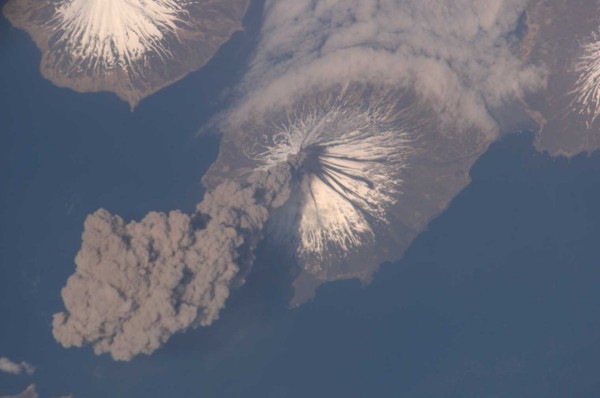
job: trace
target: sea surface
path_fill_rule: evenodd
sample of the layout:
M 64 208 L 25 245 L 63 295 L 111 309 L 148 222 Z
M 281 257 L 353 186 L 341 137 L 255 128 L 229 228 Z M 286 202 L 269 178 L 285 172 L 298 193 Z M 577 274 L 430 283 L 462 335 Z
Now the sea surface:
M 39 52 L 24 32 L 12 29 L 4 19 L 0 20 L 0 355 L 37 366 L 34 376 L 0 374 L 0 395 L 17 392 L 34 382 L 42 398 L 73 394 L 76 398 L 267 397 L 600 397 L 600 154 L 558 160 L 533 151 L 531 134 L 513 134 L 494 145 L 472 168 L 472 182 L 415 242 L 401 261 L 384 265 L 369 286 L 352 281 L 322 286 L 315 300 L 293 311 L 287 307 L 290 281 L 286 261 L 260 247 L 256 266 L 246 285 L 234 294 L 220 320 L 211 327 L 178 335 L 153 355 L 122 364 L 94 354 L 90 348 L 64 350 L 51 335 L 51 315 L 64 309 L 59 292 L 72 272 L 85 216 L 102 207 L 129 220 L 140 219 L 149 211 L 192 210 L 203 194 L 200 178 L 217 156 L 218 137 L 197 132 L 224 104 L 228 88 L 237 80 L 256 37 L 256 3 L 245 32 L 235 36 L 207 67 L 142 102 L 134 113 L 112 94 L 80 94 L 53 86 L 39 75 Z

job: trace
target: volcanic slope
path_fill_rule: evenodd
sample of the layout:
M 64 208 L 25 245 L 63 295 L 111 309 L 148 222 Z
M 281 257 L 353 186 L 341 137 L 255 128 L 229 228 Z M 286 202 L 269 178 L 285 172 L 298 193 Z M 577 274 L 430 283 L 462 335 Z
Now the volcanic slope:
M 555 155 L 573 156 L 583 152 L 592 152 L 600 147 L 599 121 L 600 109 L 600 26 L 598 19 L 600 8 L 596 0 L 585 0 L 575 3 L 564 0 L 533 0 L 527 11 L 527 21 L 528 35 L 522 44 L 522 55 L 527 61 L 546 65 L 548 72 L 548 83 L 546 89 L 529 94 L 524 98 L 530 113 L 539 124 L 539 130 L 535 142 L 537 148 Z
M 249 0 L 70 0 L 10 0 L 2 10 L 13 25 L 28 32 L 43 53 L 41 71 L 44 76 L 58 86 L 70 88 L 80 92 L 112 91 L 130 104 L 133 109 L 141 100 L 204 65 L 234 32 L 242 29 L 241 21 L 249 4 Z

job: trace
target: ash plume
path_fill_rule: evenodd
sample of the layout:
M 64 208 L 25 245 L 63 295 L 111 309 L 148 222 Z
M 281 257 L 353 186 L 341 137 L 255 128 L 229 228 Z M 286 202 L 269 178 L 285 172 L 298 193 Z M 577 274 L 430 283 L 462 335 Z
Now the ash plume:
M 241 285 L 252 264 L 254 249 L 262 237 L 262 231 L 271 209 L 279 206 L 288 199 L 291 164 L 283 164 L 278 167 L 256 172 L 241 182 L 226 182 L 207 194 L 192 216 L 175 211 L 168 214 L 152 212 L 141 221 L 126 224 L 123 219 L 102 209 L 87 217 L 82 238 L 82 247 L 76 258 L 76 271 L 69 279 L 62 293 L 66 311 L 54 315 L 53 332 L 55 339 L 65 347 L 78 347 L 92 345 L 96 354 L 110 353 L 115 360 L 129 360 L 139 354 L 149 354 L 156 350 L 175 333 L 200 326 L 208 326 L 218 318 L 231 289 Z

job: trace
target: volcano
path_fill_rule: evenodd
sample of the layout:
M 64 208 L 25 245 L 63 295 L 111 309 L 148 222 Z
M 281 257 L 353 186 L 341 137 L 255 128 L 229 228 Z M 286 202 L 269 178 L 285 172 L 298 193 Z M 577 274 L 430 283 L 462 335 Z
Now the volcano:
M 588 125 L 591 125 L 600 114 L 600 39 L 596 33 L 594 33 L 590 42 L 583 44 L 581 49 L 582 53 L 577 64 L 575 69 L 578 74 L 575 90 L 574 89 L 575 99 L 573 106 L 574 110 L 581 115 L 588 117 Z
M 57 85 L 70 88 L 80 92 L 107 91 L 114 92 L 134 108 L 140 100 L 203 66 L 235 31 L 242 30 L 241 21 L 249 4 L 249 0 L 220 0 L 214 1 L 194 0 L 10 0 L 4 8 L 4 13 L 13 25 L 26 30 L 32 37 L 43 53 L 41 68 L 43 75 Z
M 416 236 L 423 231 L 431 220 L 448 206 L 449 201 L 470 182 L 468 172 L 474 162 L 487 148 L 492 138 L 478 130 L 462 130 L 448 123 L 435 112 L 428 103 L 418 99 L 416 93 L 408 89 L 361 82 L 350 82 L 340 85 L 324 85 L 318 89 L 310 88 L 289 101 L 263 108 L 260 112 L 248 113 L 245 121 L 222 125 L 223 133 L 219 156 L 202 180 L 209 190 L 226 181 L 241 179 L 258 170 L 270 170 L 285 164 L 291 166 L 290 193 L 288 200 L 270 212 L 265 235 L 267 246 L 281 253 L 296 272 L 291 306 L 300 305 L 313 297 L 318 286 L 329 281 L 355 278 L 367 283 L 383 262 L 400 258 Z
M 258 162 L 263 169 L 268 169 L 284 162 L 291 162 L 297 171 L 290 201 L 274 212 L 270 225 L 270 236 L 274 239 L 293 246 L 297 256 L 304 261 L 308 269 L 319 272 L 329 261 L 339 261 L 358 248 L 373 240 L 375 236 L 375 226 L 387 224 L 386 211 L 401 197 L 402 171 L 406 166 L 411 150 L 409 133 L 397 124 L 399 115 L 396 107 L 384 102 L 358 104 L 344 91 L 334 97 L 327 97 L 301 107 L 302 111 L 288 116 L 287 121 L 256 145 L 248 156 Z

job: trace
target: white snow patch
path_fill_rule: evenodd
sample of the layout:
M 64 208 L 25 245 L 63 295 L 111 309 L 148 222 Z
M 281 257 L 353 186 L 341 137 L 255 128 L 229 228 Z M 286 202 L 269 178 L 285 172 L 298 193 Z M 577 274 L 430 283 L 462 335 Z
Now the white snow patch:
M 572 104 L 573 110 L 579 114 L 590 118 L 586 123 L 589 128 L 600 114 L 600 35 L 594 32 L 592 41 L 582 46 L 582 54 L 577 64 L 575 69 L 579 76 L 577 80 L 573 91 L 575 98 Z
M 48 24 L 56 32 L 57 40 L 63 44 L 67 53 L 76 60 L 86 64 L 96 70 L 109 70 L 118 66 L 125 67 L 141 59 L 145 54 L 152 53 L 164 59 L 172 56 L 164 42 L 166 34 L 175 34 L 178 28 L 184 26 L 187 14 L 180 2 L 173 0 L 68 0 L 61 3 L 57 8 L 54 16 Z

